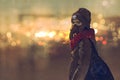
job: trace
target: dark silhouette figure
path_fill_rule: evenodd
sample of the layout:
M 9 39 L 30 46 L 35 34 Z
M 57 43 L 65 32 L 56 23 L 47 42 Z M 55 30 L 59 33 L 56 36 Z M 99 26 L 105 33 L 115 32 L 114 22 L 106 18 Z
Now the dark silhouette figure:
M 79 10 L 74 13 L 73 13 L 71 21 L 72 23 L 72 27 L 70 33 L 70 38 L 71 50 L 72 50 L 71 52 L 72 60 L 70 68 L 69 80 L 114 80 L 114 79 L 106 63 L 102 60 L 98 54 L 98 53 L 95 46 L 96 41 L 95 40 L 95 36 L 94 29 L 90 28 L 91 16 L 91 12 L 85 8 L 80 8 Z

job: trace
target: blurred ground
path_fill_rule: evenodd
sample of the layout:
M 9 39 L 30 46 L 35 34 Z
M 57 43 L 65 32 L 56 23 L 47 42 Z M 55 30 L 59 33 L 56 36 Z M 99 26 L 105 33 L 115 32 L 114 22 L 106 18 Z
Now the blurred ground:
M 26 48 L 16 47 L 11 47 L 9 46 L 3 49 L 2 47 L 0 50 L 0 80 L 68 80 L 69 69 L 70 63 L 70 50 L 69 45 L 57 43 L 55 43 L 55 44 L 48 48 L 49 47 L 41 47 L 33 45 Z M 103 46 L 99 47 L 100 56 L 104 59 L 110 68 L 115 78 L 115 80 L 120 80 L 120 69 L 119 55 L 120 57 L 119 51 L 120 53 L 119 47 L 112 47 L 106 46 Z M 46 54 L 46 53 L 50 55 L 48 55 L 46 56 L 41 54 Z M 50 50 L 45 50 L 48 49 Z

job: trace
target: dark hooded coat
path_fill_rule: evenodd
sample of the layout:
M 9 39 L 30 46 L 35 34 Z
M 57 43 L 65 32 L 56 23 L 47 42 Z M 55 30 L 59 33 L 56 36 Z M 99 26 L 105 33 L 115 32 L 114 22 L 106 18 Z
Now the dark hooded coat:
M 86 36 L 84 37 L 79 37 L 79 42 L 77 42 L 77 45 L 73 47 L 71 52 L 72 60 L 70 68 L 69 80 L 114 80 L 114 79 L 111 72 L 110 71 L 110 70 L 107 65 L 99 56 L 96 49 L 95 45 L 96 41 L 95 42 L 95 37 L 85 37 L 89 34 L 84 34 L 81 36 Z M 74 19 L 78 19 L 79 21 L 83 23 L 84 28 L 85 29 L 81 31 L 84 33 L 84 31 L 92 29 L 90 27 L 91 18 L 91 14 L 90 11 L 84 8 L 80 8 L 79 10 L 74 13 L 73 14 L 72 16 L 76 15 L 75 16 L 77 17 L 72 17 L 71 22 L 72 22 L 72 24 Z M 79 26 L 74 26 L 76 25 L 72 26 L 70 33 L 70 40 L 71 42 L 77 40 L 74 36 L 75 33 L 78 36 L 79 33 L 80 33 L 79 28 Z M 89 35 L 89 36 L 93 36 L 91 35 Z

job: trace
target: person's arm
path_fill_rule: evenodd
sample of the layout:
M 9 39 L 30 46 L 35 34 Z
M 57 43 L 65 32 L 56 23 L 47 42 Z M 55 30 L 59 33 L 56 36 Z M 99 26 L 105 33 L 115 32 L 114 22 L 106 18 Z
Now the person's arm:
M 84 39 L 82 40 L 81 40 L 79 44 L 79 49 L 78 47 L 79 51 L 78 49 L 79 55 L 79 59 L 78 64 L 82 65 L 82 64 L 86 63 L 84 64 L 89 63 L 91 55 L 92 47 L 90 42 L 89 39 Z
M 78 64 L 81 65 L 82 65 L 82 63 L 84 56 L 84 42 L 85 41 L 81 40 L 78 46 L 78 51 L 79 57 Z

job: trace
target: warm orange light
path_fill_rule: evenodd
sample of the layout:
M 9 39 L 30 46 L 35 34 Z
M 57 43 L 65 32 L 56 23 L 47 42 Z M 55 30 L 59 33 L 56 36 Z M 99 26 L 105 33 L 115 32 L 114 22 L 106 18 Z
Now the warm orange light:
M 40 32 L 36 33 L 35 32 L 35 37 L 46 37 L 47 36 L 47 32 L 43 31 Z
M 98 23 L 96 22 L 95 23 L 94 21 L 93 26 L 95 29 L 98 25 Z
M 99 41 L 99 37 L 96 37 L 96 41 Z
M 31 33 L 30 32 L 26 32 L 26 36 L 29 37 L 31 36 Z
M 103 39 L 102 35 L 99 39 L 101 42 Z
M 45 42 L 43 42 L 39 41 L 38 44 L 40 46 L 44 46 L 45 44 Z
M 12 46 L 16 46 L 16 42 L 12 42 L 11 44 Z
M 54 31 L 50 32 L 49 31 L 48 35 L 51 39 L 52 38 L 56 35 L 56 32 Z
M 93 29 L 95 30 L 95 34 L 99 33 L 98 32 L 98 30 L 97 29 Z
M 102 42 L 103 45 L 106 45 L 107 43 L 106 39 L 105 41 L 104 39 Z
M 60 32 L 58 35 L 59 37 L 63 38 L 64 37 L 63 33 Z
M 11 38 L 12 35 L 11 32 L 7 32 L 6 36 L 9 38 Z

